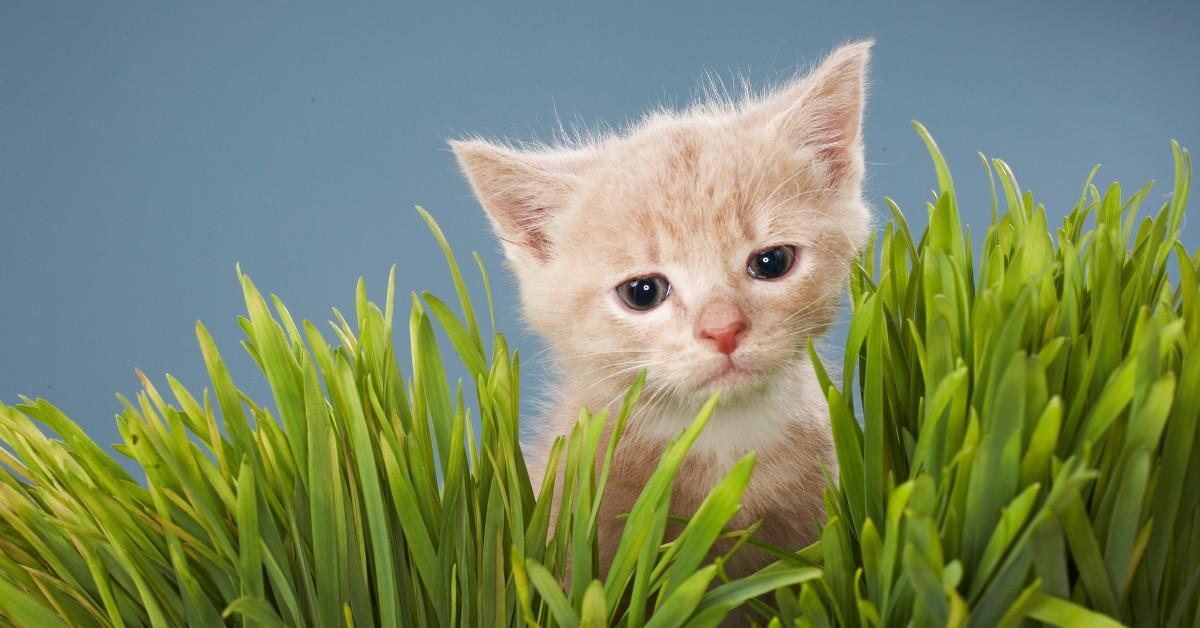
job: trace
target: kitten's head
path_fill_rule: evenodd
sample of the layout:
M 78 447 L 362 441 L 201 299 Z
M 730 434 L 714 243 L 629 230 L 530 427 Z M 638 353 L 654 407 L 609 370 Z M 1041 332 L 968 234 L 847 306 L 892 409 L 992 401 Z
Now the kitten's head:
M 452 142 L 453 150 L 492 222 L 519 283 L 526 317 L 543 334 L 577 385 L 589 388 L 588 397 L 605 400 L 619 394 L 642 368 L 648 369 L 647 389 L 662 398 L 693 402 L 719 388 L 734 396 L 763 388 L 787 373 L 806 368 L 806 340 L 826 331 L 836 310 L 851 262 L 868 235 L 870 216 L 862 198 L 863 160 L 861 124 L 870 41 L 841 47 L 811 74 L 762 96 L 700 105 L 682 113 L 656 113 L 628 132 L 576 145 L 519 150 L 478 140 Z

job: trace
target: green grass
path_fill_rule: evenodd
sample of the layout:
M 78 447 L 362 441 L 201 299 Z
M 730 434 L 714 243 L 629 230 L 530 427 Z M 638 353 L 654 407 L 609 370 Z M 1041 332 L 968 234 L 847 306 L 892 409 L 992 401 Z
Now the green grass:
M 963 232 L 950 174 L 931 139 L 919 126 L 933 156 L 940 190 L 929 205 L 929 229 L 918 239 L 890 200 L 893 217 L 849 279 L 853 314 L 838 383 L 815 361 L 829 400 L 842 475 L 826 492 L 829 517 L 819 542 L 808 548 L 769 548 L 780 561 L 749 577 L 733 581 L 704 557 L 719 536 L 753 544 L 752 530 L 725 530 L 754 469 L 753 453 L 736 464 L 675 539 L 664 537 L 673 474 L 718 401 L 713 398 L 667 451 L 633 509 L 610 572 L 597 578 L 596 519 L 615 443 L 600 442 L 606 420 L 622 427 L 641 390 L 637 382 L 616 417 L 583 413 L 570 436 L 555 443 L 546 482 L 532 486 L 518 441 L 520 358 L 493 326 L 485 334 L 450 247 L 432 219 L 422 211 L 447 258 L 457 290 L 458 311 L 430 294 L 413 295 L 410 314 L 397 331 L 392 280 L 381 308 L 368 300 L 360 280 L 352 323 L 336 310 L 331 332 L 295 322 L 278 298 L 267 299 L 238 271 L 247 306 L 244 347 L 262 369 L 274 398 L 270 409 L 238 390 L 205 327 L 196 330 L 212 384 L 198 398 L 168 375 L 162 392 L 150 379 L 117 419 L 124 441 L 113 448 L 146 471 L 140 482 L 49 403 L 38 399 L 0 409 L 0 618 L 21 626 L 398 626 L 403 625 L 712 626 L 731 612 L 763 624 L 817 626 L 1197 625 L 1200 607 L 1200 457 L 1194 456 L 1200 413 L 1200 258 L 1178 242 L 1190 175 L 1190 156 L 1176 147 L 1175 186 L 1169 201 L 1149 217 L 1138 213 L 1149 186 L 1125 197 L 1115 184 L 1102 192 L 1088 178 L 1077 205 L 1052 233 L 1045 214 L 1001 160 L 983 161 L 993 185 L 993 220 L 979 243 Z M 437 330 L 449 340 L 471 381 L 448 383 Z M 409 338 L 413 362 L 402 370 L 392 347 L 397 334 Z M 555 485 L 563 489 L 563 512 L 551 526 L 548 495 Z

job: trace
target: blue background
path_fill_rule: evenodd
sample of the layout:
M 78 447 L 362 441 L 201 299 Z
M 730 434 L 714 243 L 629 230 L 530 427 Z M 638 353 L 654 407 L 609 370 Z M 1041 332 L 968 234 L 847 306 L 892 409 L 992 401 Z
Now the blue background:
M 262 290 L 279 294 L 296 317 L 325 322 L 331 305 L 352 312 L 354 281 L 362 275 L 373 298 L 382 299 L 388 268 L 397 263 L 397 294 L 419 289 L 453 297 L 444 263 L 412 205 L 432 210 L 461 254 L 479 250 L 495 276 L 499 324 L 530 356 L 542 347 L 520 324 L 513 288 L 489 229 L 443 140 L 470 133 L 517 138 L 550 138 L 558 121 L 622 122 L 659 103 L 684 103 L 706 72 L 747 74 L 757 85 L 818 59 L 838 43 L 871 35 L 877 39 L 866 128 L 870 202 L 881 211 L 883 194 L 894 197 L 918 225 L 935 177 L 909 121 L 918 118 L 932 130 L 954 168 L 968 222 L 980 234 L 991 207 L 976 150 L 1006 159 L 1057 220 L 1073 202 L 1091 165 L 1103 163 L 1098 181 L 1122 180 L 1130 190 L 1156 177 L 1155 208 L 1169 189 L 1172 170 L 1169 140 L 1199 147 L 1200 3 L 1019 2 L 912 4 L 686 3 L 424 3 L 420 6 L 306 7 L 266 2 L 192 5 L 4 2 L 0 17 L 0 401 L 16 403 L 18 394 L 48 397 L 103 443 L 116 442 L 114 392 L 136 393 L 135 365 L 159 382 L 170 371 L 196 392 L 208 384 L 192 328 L 202 319 L 216 338 L 240 386 L 265 403 L 270 393 L 241 347 L 235 316 L 244 310 L 233 267 L 238 261 Z M 534 362 L 525 395 L 538 397 L 546 374 Z M 1184 234 L 1190 249 L 1200 242 L 1194 220 Z

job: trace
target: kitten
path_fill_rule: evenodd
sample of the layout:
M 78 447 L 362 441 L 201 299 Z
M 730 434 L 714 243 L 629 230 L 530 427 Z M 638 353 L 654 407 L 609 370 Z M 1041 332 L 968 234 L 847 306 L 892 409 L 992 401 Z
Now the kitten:
M 795 550 L 815 540 L 823 514 L 824 472 L 837 476 L 827 405 L 806 353 L 807 340 L 825 333 L 837 309 L 849 267 L 868 234 L 871 216 L 862 198 L 863 154 L 861 135 L 866 73 L 871 41 L 841 46 L 808 76 L 741 102 L 712 98 L 683 112 L 655 112 L 629 131 L 562 145 L 517 149 L 476 139 L 450 142 L 455 155 L 492 222 L 519 285 L 525 316 L 551 347 L 561 370 L 561 385 L 543 444 L 530 455 L 537 460 L 556 436 L 568 434 L 582 406 L 615 414 L 625 391 L 642 368 L 648 372 L 642 399 L 617 450 L 599 522 L 601 565 L 608 566 L 623 527 L 618 515 L 629 511 L 667 443 L 689 424 L 712 391 L 723 390 L 717 410 L 682 466 L 672 494 L 672 514 L 690 515 L 733 463 L 750 450 L 758 451 L 757 465 L 733 525 L 746 526 L 761 519 L 760 538 Z M 744 548 L 726 568 L 741 575 L 770 562 L 766 553 Z

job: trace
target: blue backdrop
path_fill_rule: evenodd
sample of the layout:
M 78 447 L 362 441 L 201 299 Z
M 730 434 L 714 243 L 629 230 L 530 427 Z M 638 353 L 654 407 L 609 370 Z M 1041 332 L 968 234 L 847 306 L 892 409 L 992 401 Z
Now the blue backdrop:
M 136 393 L 135 365 L 160 382 L 167 371 L 198 392 L 207 383 L 192 327 L 200 318 L 217 338 L 239 384 L 265 403 L 270 395 L 242 350 L 235 316 L 243 310 L 233 268 L 238 261 L 262 289 L 279 294 L 298 318 L 328 321 L 330 305 L 352 312 L 354 280 L 363 275 L 372 296 L 382 298 L 388 266 L 397 263 L 397 294 L 419 289 L 452 296 L 447 271 L 413 204 L 433 210 L 459 251 L 479 250 L 494 273 L 499 323 L 530 356 L 541 347 L 520 325 L 514 293 L 482 214 L 457 170 L 443 139 L 473 132 L 517 138 L 548 138 L 562 120 L 621 122 L 658 103 L 684 103 L 706 71 L 746 74 L 757 83 L 792 72 L 848 39 L 877 38 L 866 129 L 870 199 L 877 210 L 892 195 L 919 225 L 934 177 L 909 121 L 919 118 L 932 130 L 954 169 L 970 224 L 980 234 L 991 202 L 976 151 L 1005 158 L 1057 219 L 1072 204 L 1091 165 L 1101 162 L 1100 183 L 1118 179 L 1132 189 L 1155 177 L 1160 183 L 1150 200 L 1156 207 L 1171 184 L 1170 139 L 1199 148 L 1200 3 L 1015 2 L 926 4 L 740 3 L 424 3 L 420 6 L 301 7 L 276 3 L 112 3 L 5 2 L 0 11 L 0 401 L 16 403 L 18 394 L 48 397 L 103 443 L 116 442 L 114 392 Z M 545 385 L 536 377 L 526 382 L 526 396 L 536 397 Z M 1185 241 L 1200 244 L 1194 219 L 1186 228 Z

